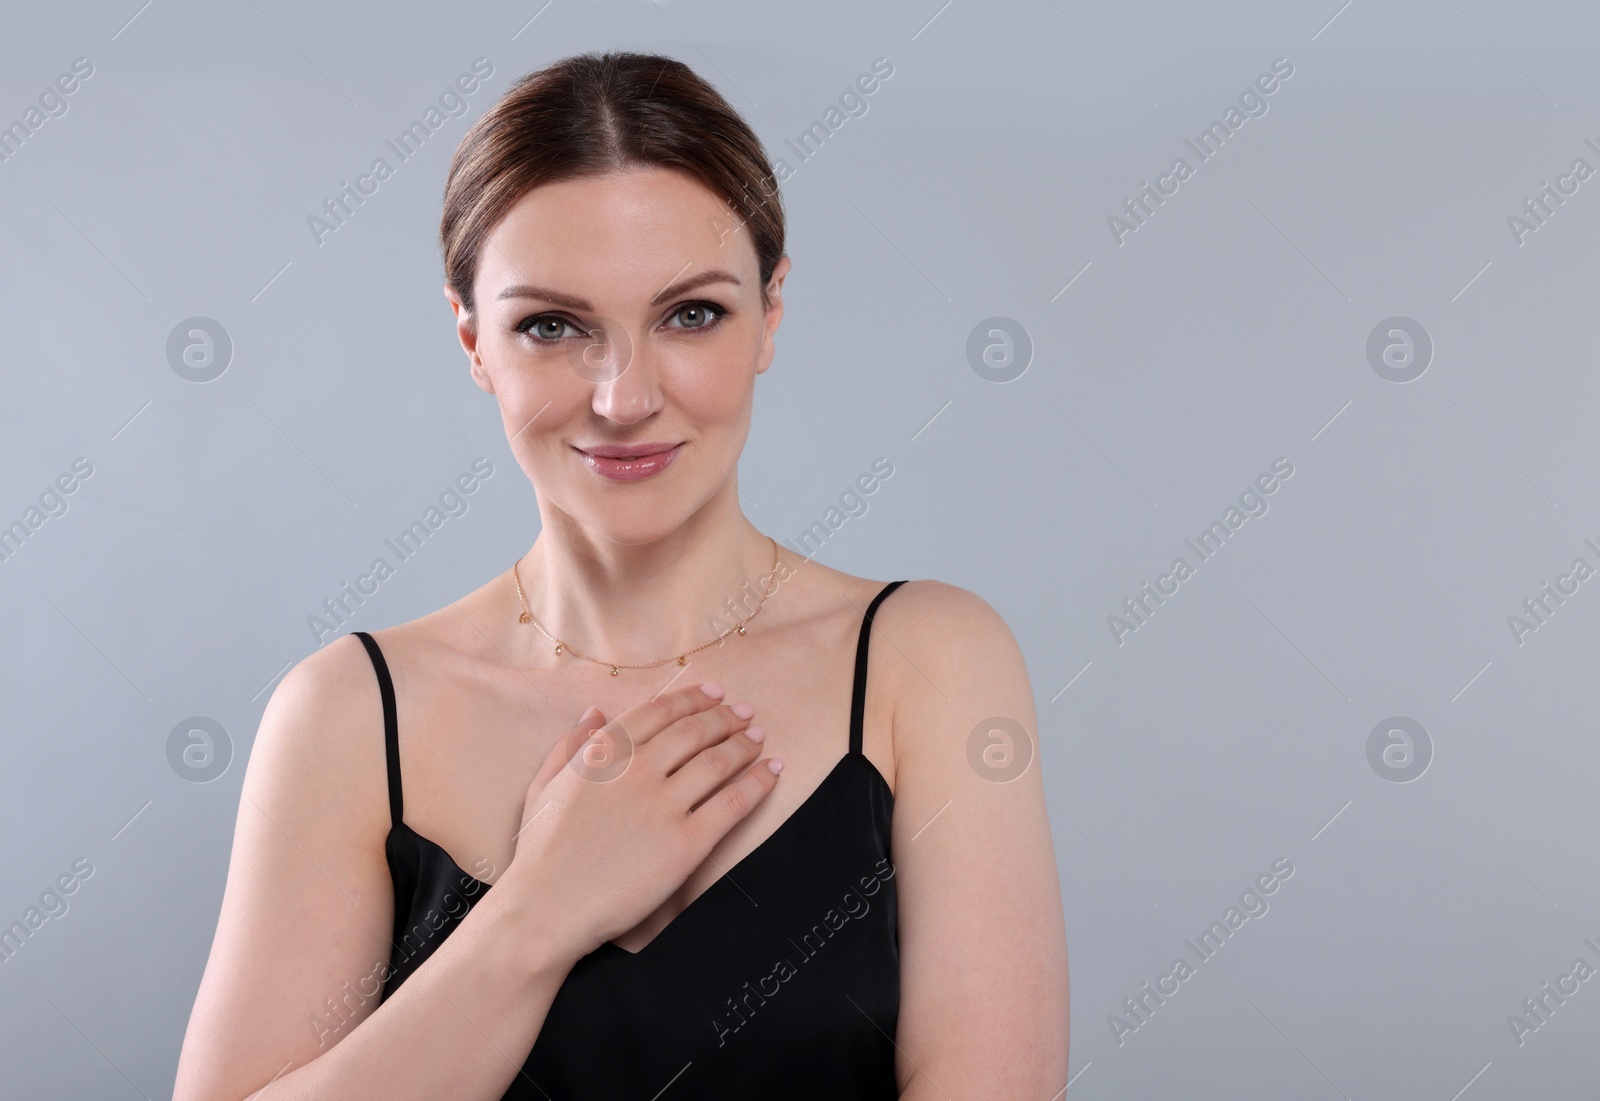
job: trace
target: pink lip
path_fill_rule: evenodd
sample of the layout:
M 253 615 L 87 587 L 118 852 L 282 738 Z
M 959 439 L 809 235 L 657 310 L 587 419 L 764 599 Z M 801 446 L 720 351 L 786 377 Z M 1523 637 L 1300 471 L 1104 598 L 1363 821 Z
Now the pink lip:
M 645 457 L 667 452 L 678 445 L 670 442 L 639 442 L 626 445 L 603 445 L 587 448 L 577 448 L 587 454 L 608 458 Z
M 608 445 L 598 446 L 592 450 L 577 448 L 587 465 L 598 474 L 610 480 L 628 482 L 643 480 L 658 474 L 672 463 L 683 444 L 642 443 L 631 445 Z

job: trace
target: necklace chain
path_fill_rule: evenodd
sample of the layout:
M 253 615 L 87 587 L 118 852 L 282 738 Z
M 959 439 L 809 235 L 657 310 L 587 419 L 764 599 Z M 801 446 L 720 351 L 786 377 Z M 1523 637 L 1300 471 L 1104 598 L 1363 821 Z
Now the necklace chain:
M 521 609 L 518 622 L 530 623 L 555 645 L 554 654 L 559 655 L 566 653 L 610 668 L 612 676 L 617 676 L 621 668 L 646 669 L 674 661 L 682 667 L 687 656 L 720 642 L 735 631 L 741 636 L 746 634 L 746 625 L 757 616 L 776 586 L 779 559 L 777 543 L 769 537 L 774 549 L 773 566 L 757 608 L 748 616 L 709 642 L 674 656 L 647 663 L 617 663 L 598 659 L 582 654 L 544 629 L 529 611 L 521 583 L 518 569 L 521 557 L 512 566 Z

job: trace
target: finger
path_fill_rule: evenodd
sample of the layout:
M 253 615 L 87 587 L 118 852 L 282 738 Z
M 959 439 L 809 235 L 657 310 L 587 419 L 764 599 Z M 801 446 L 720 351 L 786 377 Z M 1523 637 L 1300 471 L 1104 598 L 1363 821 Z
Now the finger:
M 574 727 L 556 739 L 537 772 L 534 782 L 542 787 L 563 767 L 568 764 L 595 732 L 605 726 L 606 718 L 598 708 L 590 707 Z
M 588 738 L 605 724 L 604 714 L 597 708 L 591 707 L 580 718 L 578 724 L 555 739 L 527 789 L 522 823 L 513 838 L 520 838 L 522 833 L 543 808 L 546 802 L 545 794 L 555 776 L 581 751 Z
M 664 729 L 684 718 L 717 707 L 725 691 L 715 682 L 705 685 L 691 684 L 663 693 L 623 711 L 611 722 L 620 728 L 620 734 L 633 748 L 646 743 Z
M 782 758 L 763 758 L 746 770 L 741 777 L 718 791 L 687 816 L 686 829 L 696 841 L 707 849 L 714 845 L 763 801 L 776 785 L 783 765 Z
M 669 777 L 666 785 L 668 798 L 672 804 L 690 813 L 747 767 L 759 753 L 766 733 L 759 725 L 753 725 L 735 731 L 695 753 L 685 764 Z M 758 736 L 750 737 L 752 731 Z
M 688 716 L 675 722 L 652 739 L 647 754 L 655 767 L 664 775 L 670 776 L 687 765 L 698 754 L 750 726 L 751 720 L 736 713 L 731 706 L 724 704 Z M 754 714 L 747 705 L 742 705 L 742 709 Z

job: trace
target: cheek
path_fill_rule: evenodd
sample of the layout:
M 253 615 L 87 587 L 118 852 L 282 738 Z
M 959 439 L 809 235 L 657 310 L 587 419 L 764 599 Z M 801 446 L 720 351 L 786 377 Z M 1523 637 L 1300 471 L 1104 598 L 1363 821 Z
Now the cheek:
M 682 419 L 684 430 L 699 438 L 700 445 L 718 468 L 724 470 L 737 460 L 743 448 L 749 428 L 752 408 L 753 372 L 747 360 L 739 357 L 731 357 L 711 370 L 703 361 L 698 371 L 683 376 L 669 384 L 664 396 L 675 420 Z
M 756 378 L 755 363 L 760 341 L 740 332 L 735 339 L 720 341 L 714 350 L 707 349 L 678 358 L 664 378 L 666 400 L 708 428 L 720 425 L 735 426 L 748 417 Z
M 550 406 L 539 418 L 541 423 L 570 406 L 584 404 L 592 394 L 592 386 L 574 372 L 564 357 L 557 355 L 532 353 L 516 338 L 499 336 L 493 342 L 485 341 L 480 344 L 480 352 L 494 387 L 494 394 L 508 423 L 514 421 L 519 429 L 543 407 Z
M 532 478 L 537 468 L 546 467 L 560 460 L 551 450 L 565 451 L 565 445 L 560 443 L 563 428 L 590 420 L 593 388 L 560 363 L 502 362 L 490 371 L 504 431 L 513 454 L 521 467 Z

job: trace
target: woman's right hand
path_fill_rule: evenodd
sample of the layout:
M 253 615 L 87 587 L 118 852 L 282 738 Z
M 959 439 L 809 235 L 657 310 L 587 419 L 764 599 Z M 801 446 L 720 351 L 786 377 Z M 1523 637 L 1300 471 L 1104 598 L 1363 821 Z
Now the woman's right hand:
M 553 745 L 528 789 L 513 858 L 496 887 L 537 903 L 555 927 L 542 929 L 575 960 L 637 926 L 677 891 L 722 837 L 755 808 L 775 786 L 782 759 L 757 759 L 761 729 L 720 702 L 724 690 L 715 684 L 682 686 L 628 709 L 610 722 L 595 708 Z

